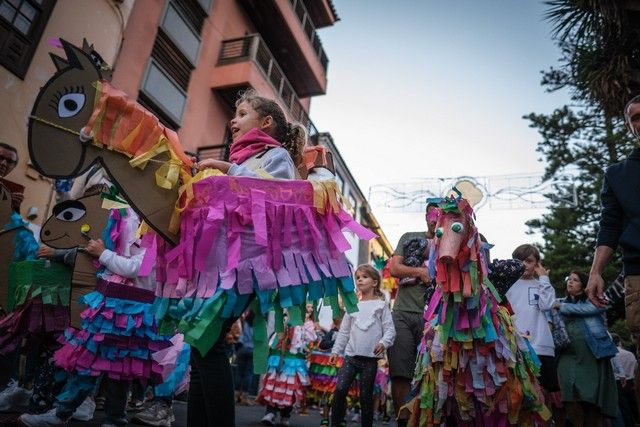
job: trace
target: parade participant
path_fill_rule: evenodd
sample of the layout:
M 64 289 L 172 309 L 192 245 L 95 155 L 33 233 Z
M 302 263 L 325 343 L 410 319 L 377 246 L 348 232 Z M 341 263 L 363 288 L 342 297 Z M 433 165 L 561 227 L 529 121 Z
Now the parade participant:
M 640 179 L 640 148 L 636 147 L 625 160 L 608 167 L 605 172 L 601 192 L 601 209 L 600 226 L 586 293 L 596 306 L 602 307 L 609 304 L 604 295 L 604 280 L 601 274 L 619 245 L 622 249 L 622 260 L 625 277 L 625 318 L 630 331 L 634 334 L 640 333 L 640 229 L 637 224 L 640 217 L 640 208 L 633 184 Z M 640 142 L 640 95 L 632 98 L 625 107 L 624 114 L 627 127 L 633 136 Z
M 257 398 L 257 402 L 266 406 L 266 413 L 261 420 L 261 424 L 270 426 L 275 425 L 276 416 L 280 414 L 279 424 L 283 426 L 289 426 L 294 404 L 302 404 L 305 398 L 305 389 L 309 384 L 309 379 L 306 358 L 310 345 L 317 337 L 312 323 L 306 323 L 302 326 L 286 326 L 284 333 L 277 333 L 272 337 L 268 362 L 268 370 L 265 376 L 262 387 Z
M 457 195 L 431 201 L 438 203 L 436 214 L 436 230 L 429 264 L 435 264 L 436 290 L 424 313 L 425 327 L 417 358 L 415 376 L 409 402 L 403 406 L 398 417 L 413 427 L 447 425 L 467 426 L 528 425 L 549 420 L 550 414 L 544 403 L 536 378 L 539 362 L 530 344 L 517 330 L 507 307 L 500 304 L 501 296 L 489 279 L 484 247 L 474 222 L 473 209 L 455 188 Z M 511 283 L 505 282 L 503 288 L 508 288 Z
M 107 424 L 118 425 L 127 425 L 126 404 L 130 382 L 135 379 L 146 381 L 158 377 L 163 368 L 152 357 L 152 352 L 163 351 L 170 347 L 169 338 L 159 333 L 156 320 L 152 314 L 152 304 L 154 300 L 155 274 L 144 276 L 138 274 L 146 250 L 140 248 L 136 233 L 140 223 L 138 216 L 129 208 L 121 208 L 111 209 L 107 228 L 102 234 L 103 238 L 89 239 L 83 250 L 98 260 L 102 267 L 98 272 L 98 284 L 95 291 L 84 296 L 83 300 L 88 306 L 82 314 L 83 322 L 80 330 L 68 329 L 62 340 L 63 345 L 54 355 L 56 364 L 68 372 L 69 377 L 61 393 L 57 397 L 52 410 L 40 415 L 23 414 L 20 418 L 23 424 L 34 427 L 64 425 L 85 399 L 94 392 L 96 379 L 103 374 L 108 377 L 106 409 Z M 181 378 L 173 378 L 175 386 Z M 186 369 L 176 366 L 183 374 Z
M 378 271 L 370 265 L 363 264 L 357 268 L 355 274 L 357 288 L 360 294 L 360 300 L 358 304 L 358 312 L 344 315 L 333 349 L 331 359 L 334 364 L 337 360 L 339 355 L 345 354 L 344 361 L 338 373 L 338 378 L 331 411 L 331 425 L 337 427 L 344 424 L 346 398 L 352 383 L 358 373 L 360 374 L 360 396 L 361 422 L 362 426 L 370 427 L 373 423 L 373 395 L 378 363 L 379 359 L 383 357 L 386 350 L 393 344 L 396 334 L 390 310 L 380 289 L 381 277 Z
M 386 359 L 379 359 L 378 364 L 374 387 L 374 403 L 373 407 L 374 411 L 374 419 L 379 419 L 381 418 L 388 421 L 388 415 L 386 411 L 387 405 L 387 391 L 389 383 L 388 367 L 388 363 Z M 381 411 L 384 417 L 379 417 Z
M 230 157 L 231 163 L 213 159 L 206 159 L 195 164 L 199 170 L 214 168 L 230 175 L 290 179 L 296 178 L 296 168 L 292 159 L 299 156 L 306 139 L 304 130 L 300 125 L 287 122 L 284 113 L 275 101 L 260 96 L 254 91 L 250 90 L 243 93 L 236 102 L 236 113 L 230 123 L 232 138 Z M 231 370 L 224 348 L 223 338 L 220 338 L 209 352 L 205 355 L 200 354 L 195 348 L 192 352 L 192 367 L 188 406 L 188 425 L 193 426 L 235 426 L 233 382 Z M 220 337 L 224 337 L 236 318 L 226 320 Z
M 409 393 L 414 372 L 417 349 L 421 339 L 424 325 L 423 312 L 425 307 L 428 288 L 432 281 L 428 268 L 424 265 L 416 266 L 406 265 L 406 260 L 410 254 L 404 252 L 410 245 L 422 242 L 423 253 L 413 257 L 421 256 L 422 265 L 428 254 L 428 241 L 434 237 L 435 227 L 435 222 L 431 216 L 436 208 L 435 204 L 428 204 L 425 213 L 427 232 L 409 232 L 402 235 L 390 262 L 390 274 L 399 280 L 397 295 L 393 308 L 393 316 L 394 326 L 397 334 L 394 344 L 389 349 L 388 354 L 393 404 L 396 415 Z M 400 425 L 404 422 L 399 420 Z
M 338 369 L 342 366 L 343 360 L 341 356 L 335 363 L 331 363 L 331 352 L 337 336 L 344 313 L 339 313 L 341 314 L 332 321 L 331 329 L 324 334 L 317 347 L 309 354 L 309 374 L 311 383 L 310 388 L 311 392 L 319 403 L 322 417 L 321 426 L 329 426 L 329 410 L 333 394 L 335 391 Z
M 293 179 L 297 177 L 296 164 L 300 163 L 302 150 L 306 141 L 306 132 L 300 124 L 294 124 L 287 122 L 283 111 L 275 101 L 259 96 L 253 89 L 243 93 L 236 103 L 236 113 L 230 124 L 233 141 L 230 148 L 230 162 L 213 159 L 206 159 L 197 163 L 197 169 L 214 168 L 233 176 L 249 176 L 263 178 Z
M 618 334 L 612 333 L 611 336 L 619 352 L 613 357 L 614 366 L 618 367 L 616 374 L 616 378 L 619 400 L 618 405 L 620 409 L 621 415 L 626 425 L 634 425 L 640 420 L 640 416 L 638 409 L 634 380 L 638 366 L 637 360 L 635 354 L 624 347 L 621 339 Z

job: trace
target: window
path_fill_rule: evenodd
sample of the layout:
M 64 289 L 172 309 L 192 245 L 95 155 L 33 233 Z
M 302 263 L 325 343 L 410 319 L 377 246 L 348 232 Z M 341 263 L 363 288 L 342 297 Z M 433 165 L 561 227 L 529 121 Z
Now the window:
M 184 54 L 193 66 L 196 66 L 200 42 L 198 35 L 185 20 L 173 3 L 169 3 L 168 7 L 161 23 L 161 27 L 182 54 Z
M 209 9 L 210 10 L 212 3 L 213 0 L 197 0 L 197 1 L 202 8 L 204 12 L 208 14 Z
M 164 115 L 169 121 L 173 128 L 179 127 L 182 121 L 183 113 L 187 98 L 186 93 L 159 65 L 153 58 L 150 61 L 143 83 L 141 90 L 141 95 L 156 108 L 151 108 L 156 112 L 160 110 L 160 115 Z
M 196 64 L 200 46 L 199 32 L 203 23 L 196 29 L 193 20 L 193 12 L 193 8 L 189 7 L 195 0 L 183 1 L 169 1 L 160 23 L 143 83 L 139 95 L 139 101 L 160 118 L 163 123 L 176 130 L 181 125 L 185 106 L 191 73 Z M 200 7 L 196 3 L 196 10 Z
M 34 53 L 55 2 L 54 0 L 0 0 L 0 64 L 6 68 L 21 79 L 25 76 Z
M 344 182 L 342 178 L 338 172 L 336 171 L 335 175 L 335 179 L 337 187 L 340 192 L 343 192 L 344 190 Z
M 357 220 L 358 218 L 356 217 L 357 211 L 357 202 L 354 196 L 350 193 L 349 193 L 347 197 L 347 200 L 350 205 L 348 212 Z

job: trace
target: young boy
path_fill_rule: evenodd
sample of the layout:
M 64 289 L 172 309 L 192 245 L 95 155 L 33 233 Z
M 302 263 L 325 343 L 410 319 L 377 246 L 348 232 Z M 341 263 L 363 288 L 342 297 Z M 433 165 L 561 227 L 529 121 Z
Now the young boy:
M 507 291 L 506 296 L 515 314 L 515 324 L 519 331 L 524 332 L 530 335 L 529 339 L 541 362 L 540 376 L 539 380 L 546 393 L 552 393 L 559 390 L 556 370 L 554 345 L 550 327 L 544 312 L 552 308 L 555 298 L 555 290 L 549 281 L 548 272 L 541 264 L 540 253 L 537 248 L 529 244 L 524 244 L 517 247 L 513 252 L 512 257 L 523 262 L 525 269 L 520 279 Z

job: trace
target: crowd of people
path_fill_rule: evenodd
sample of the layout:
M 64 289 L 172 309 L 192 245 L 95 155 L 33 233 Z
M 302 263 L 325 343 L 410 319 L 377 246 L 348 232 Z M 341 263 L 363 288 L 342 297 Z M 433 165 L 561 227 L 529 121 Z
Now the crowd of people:
M 500 342 L 500 355 L 514 356 L 506 367 L 519 375 L 517 381 L 489 363 L 483 367 L 495 374 L 495 384 L 521 384 L 540 425 L 635 425 L 640 423 L 637 399 L 638 374 L 636 356 L 619 337 L 608 332 L 605 315 L 608 305 L 601 273 L 619 244 L 623 250 L 627 322 L 633 337 L 640 333 L 640 233 L 636 223 L 640 213 L 628 183 L 638 182 L 640 153 L 637 148 L 626 161 L 611 167 L 605 175 L 601 227 L 591 273 L 567 271 L 566 287 L 551 283 L 537 247 L 524 243 L 513 250 L 512 260 L 489 262 L 491 246 L 483 236 L 469 239 L 474 264 L 463 264 L 456 279 L 465 290 L 451 288 L 451 305 L 438 305 L 445 297 L 442 283 L 448 283 L 446 264 L 434 261 L 435 248 L 445 232 L 439 222 L 445 209 L 469 215 L 468 204 L 448 206 L 449 198 L 426 203 L 426 230 L 403 234 L 389 263 L 390 274 L 398 280 L 393 294 L 382 292 L 382 274 L 371 265 L 360 265 L 352 270 L 358 300 L 341 309 L 333 305 L 330 324 L 320 327 L 318 305 L 309 303 L 302 323 L 295 309 L 271 312 L 265 326 L 259 299 L 237 297 L 207 350 L 186 344 L 175 326 L 158 319 L 155 263 L 145 264 L 146 247 L 140 242 L 140 217 L 113 193 L 110 179 L 98 163 L 77 179 L 59 200 L 67 200 L 53 209 L 54 217 L 68 223 L 85 216 L 83 199 L 109 194 L 113 203 L 94 224 L 87 217 L 82 220 L 84 243 L 80 249 L 53 249 L 37 241 L 33 231 L 23 234 L 10 262 L 33 261 L 21 277 L 16 266 L 9 276 L 17 282 L 1 284 L 3 312 L 0 322 L 0 354 L 3 358 L 0 411 L 24 411 L 19 420 L 27 426 L 63 426 L 71 419 L 90 420 L 96 407 L 105 409 L 107 427 L 128 424 L 127 410 L 137 412 L 133 419 L 147 425 L 170 426 L 174 419 L 172 400 L 187 395 L 189 426 L 234 426 L 234 405 L 265 405 L 262 424 L 289 426 L 295 412 L 321 411 L 322 425 L 345 426 L 348 407 L 361 425 L 370 427 L 377 418 L 402 426 L 418 424 L 407 403 L 420 392 L 415 388 L 429 369 L 431 347 L 448 343 L 429 338 L 447 332 L 441 325 L 447 323 L 455 335 L 483 308 L 488 317 L 480 317 L 467 341 Z M 210 159 L 194 162 L 196 171 L 215 169 L 226 175 L 271 179 L 301 179 L 305 141 L 304 128 L 287 122 L 283 110 L 274 102 L 248 91 L 237 100 L 235 117 L 230 122 L 232 140 L 229 162 Z M 11 195 L 12 217 L 1 220 L 29 230 L 27 221 L 15 218 L 25 190 L 4 180 L 18 161 L 18 152 L 4 142 L 0 146 L 0 179 Z M 77 265 L 82 255 L 95 267 L 94 281 L 88 284 L 63 269 L 54 272 L 51 265 Z M 640 136 L 640 98 L 633 98 L 625 111 L 632 134 Z M 307 180 L 332 178 L 328 168 L 312 164 L 302 173 Z M 453 359 L 444 358 L 449 367 L 468 357 L 456 343 Z M 454 417 L 455 409 L 446 407 L 445 425 L 468 425 Z M 253 366 L 264 358 L 267 373 L 257 376 Z M 465 223 L 453 222 L 450 229 L 461 234 Z M 211 318 L 204 328 L 212 335 L 216 324 Z M 461 307 L 462 295 L 466 298 L 462 312 L 444 313 Z M 517 337 L 508 330 L 512 318 Z M 483 358 L 492 360 L 485 345 Z M 423 389 L 419 399 L 431 399 Z M 506 312 L 511 318 L 497 321 Z M 30 274 L 28 283 L 18 280 Z M 43 237 L 52 231 L 43 227 Z

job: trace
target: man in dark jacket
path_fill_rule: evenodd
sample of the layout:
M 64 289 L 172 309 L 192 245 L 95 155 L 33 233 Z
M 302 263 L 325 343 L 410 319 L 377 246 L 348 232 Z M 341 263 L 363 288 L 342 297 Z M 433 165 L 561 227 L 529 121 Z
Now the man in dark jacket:
M 608 167 L 605 173 L 601 193 L 601 216 L 596 248 L 589 278 L 587 292 L 592 302 L 597 306 L 603 306 L 608 303 L 604 295 L 604 282 L 602 276 L 602 272 L 619 244 L 622 249 L 625 278 L 625 311 L 628 327 L 632 333 L 640 333 L 640 206 L 638 188 L 640 181 L 640 148 L 635 148 L 627 159 Z M 626 124 L 633 135 L 640 141 L 640 95 L 630 100 L 625 109 Z

